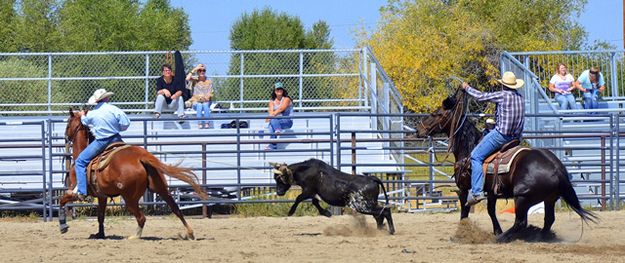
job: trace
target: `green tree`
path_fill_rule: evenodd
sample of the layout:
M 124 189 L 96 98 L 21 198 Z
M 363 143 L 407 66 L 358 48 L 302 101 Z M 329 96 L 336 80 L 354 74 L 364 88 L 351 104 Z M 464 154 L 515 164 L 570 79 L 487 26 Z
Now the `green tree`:
M 57 26 L 58 22 L 58 17 L 56 11 L 58 8 L 58 4 L 56 0 L 22 0 L 19 5 L 20 9 L 20 15 L 16 18 L 17 22 L 15 29 L 16 46 L 19 51 L 43 52 L 52 51 L 58 51 L 60 38 Z
M 305 49 L 332 48 L 332 41 L 329 36 L 330 29 L 324 21 L 317 22 L 310 31 L 306 32 L 300 18 L 283 13 L 278 13 L 270 9 L 266 8 L 243 14 L 232 26 L 230 36 L 231 48 L 235 50 L 295 49 Z M 232 55 L 229 71 L 231 75 L 237 75 L 241 73 L 241 60 L 243 60 L 243 74 L 248 75 L 275 74 L 299 74 L 299 53 L 245 53 Z M 222 88 L 219 99 L 232 100 L 238 100 L 241 81 L 244 81 L 244 100 L 267 100 L 275 81 L 282 81 L 292 97 L 296 98 L 300 95 L 297 88 L 299 84 L 297 77 L 273 79 L 263 78 L 229 79 Z M 309 94 L 316 94 L 319 87 L 318 83 L 306 80 L 305 91 Z M 304 71 L 309 72 L 309 65 L 317 65 L 313 56 L 305 56 L 304 61 Z M 333 61 L 326 61 L 329 65 L 334 66 Z
M 574 14 L 583 8 L 586 0 L 554 0 L 532 1 L 504 0 L 499 1 L 481 0 L 426 0 L 416 1 L 390 0 L 388 5 L 381 9 L 382 17 L 377 30 L 361 42 L 371 46 L 378 59 L 404 97 L 404 105 L 410 110 L 418 112 L 427 112 L 438 106 L 442 98 L 449 94 L 445 82 L 449 76 L 459 76 L 477 86 L 491 86 L 499 76 L 498 63 L 501 50 L 514 51 L 579 49 L 584 41 L 585 33 L 582 27 L 574 21 Z
M 16 20 L 17 16 L 15 10 L 15 0 L 6 0 L 0 2 L 0 24 L 3 26 L 0 26 L 0 52 L 13 52 L 17 51 L 16 43 L 15 39 L 16 33 Z

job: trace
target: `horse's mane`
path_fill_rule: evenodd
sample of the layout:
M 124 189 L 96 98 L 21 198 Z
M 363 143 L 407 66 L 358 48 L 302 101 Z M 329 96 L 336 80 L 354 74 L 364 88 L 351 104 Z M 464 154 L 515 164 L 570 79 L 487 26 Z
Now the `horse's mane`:
M 472 150 L 478 142 L 481 136 L 472 119 L 467 116 L 469 109 L 470 98 L 465 91 L 457 90 L 455 96 L 447 98 L 443 102 L 443 108 L 447 110 L 451 110 L 451 120 L 449 136 L 449 151 L 453 152 L 456 158 L 462 158 L 469 155 Z

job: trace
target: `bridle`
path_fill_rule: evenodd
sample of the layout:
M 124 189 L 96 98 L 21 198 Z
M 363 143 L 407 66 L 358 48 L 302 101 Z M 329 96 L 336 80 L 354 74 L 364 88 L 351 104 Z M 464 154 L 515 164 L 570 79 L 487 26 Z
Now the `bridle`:
M 79 131 L 89 132 L 87 127 L 81 123 L 78 125 L 74 128 L 72 133 L 68 134 L 65 135 L 66 144 L 67 143 L 72 143 L 76 136 Z

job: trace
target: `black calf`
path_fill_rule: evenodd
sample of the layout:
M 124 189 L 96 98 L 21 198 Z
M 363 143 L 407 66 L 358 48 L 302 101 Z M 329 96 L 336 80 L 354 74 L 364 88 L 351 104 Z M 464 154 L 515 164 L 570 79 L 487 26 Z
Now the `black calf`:
M 321 207 L 319 203 L 319 198 L 330 205 L 343 207 L 347 206 L 360 213 L 372 215 L 375 219 L 377 223 L 378 229 L 383 228 L 383 224 L 385 217 L 389 225 L 389 233 L 393 235 L 395 231 L 389 207 L 385 207 L 378 204 L 379 186 L 381 186 L 386 198 L 386 203 L 388 206 L 388 197 L 385 189 L 382 183 L 378 178 L 373 176 L 353 175 L 342 172 L 317 159 L 311 159 L 306 161 L 289 165 L 286 164 L 270 163 L 273 167 L 274 176 L 277 186 L 277 194 L 282 197 L 292 185 L 299 185 L 302 189 L 302 193 L 297 197 L 288 214 L 290 216 L 294 213 L 299 203 L 305 200 L 312 198 L 312 203 L 318 210 L 320 214 L 325 216 L 330 217 L 331 213 L 327 210 Z

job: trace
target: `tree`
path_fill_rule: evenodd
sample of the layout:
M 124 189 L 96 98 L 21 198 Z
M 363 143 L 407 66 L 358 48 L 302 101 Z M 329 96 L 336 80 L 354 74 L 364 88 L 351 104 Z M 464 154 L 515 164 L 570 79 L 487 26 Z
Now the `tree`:
M 16 17 L 17 17 L 14 6 L 15 6 L 15 0 L 8 0 L 0 2 L 0 24 L 3 26 L 0 26 L 0 52 L 13 52 L 17 51 L 16 43 L 15 39 L 16 33 L 15 29 L 16 23 Z
M 56 0 L 22 0 L 19 5 L 20 9 L 20 14 L 17 18 L 17 23 L 15 27 L 16 48 L 20 51 L 40 52 L 57 51 L 59 47 L 59 33 L 57 27 L 58 19 L 56 11 L 58 8 L 58 4 Z
M 474 85 L 490 87 L 499 76 L 498 65 L 499 54 L 502 50 L 517 51 L 579 49 L 586 35 L 583 28 L 574 21 L 572 14 L 581 10 L 586 0 L 554 0 L 532 1 L 504 0 L 499 1 L 479 0 L 458 0 L 454 1 L 428 0 L 413 1 L 391 0 L 382 10 L 382 20 L 376 32 L 361 42 L 371 46 L 378 59 L 394 82 L 404 99 L 404 105 L 410 110 L 417 112 L 428 112 L 440 105 L 440 101 L 449 93 L 445 84 L 446 80 L 451 76 L 461 77 Z
M 306 32 L 300 18 L 283 13 L 278 13 L 270 9 L 266 8 L 243 14 L 232 26 L 230 36 L 232 50 L 296 49 L 307 49 L 332 48 L 332 41 L 329 36 L 330 29 L 324 21 L 317 22 L 310 31 Z M 243 74 L 247 75 L 276 74 L 299 74 L 299 53 L 246 53 L 232 55 L 229 71 L 231 75 L 237 75 L 241 73 L 241 60 L 243 60 Z M 244 81 L 245 90 L 243 95 L 246 100 L 267 100 L 275 81 L 281 81 L 289 91 L 290 95 L 295 98 L 299 97 L 298 88 L 298 78 L 282 78 L 278 79 L 256 78 L 235 79 L 231 78 L 225 84 L 218 99 L 239 100 L 239 93 L 240 81 Z M 310 72 L 312 68 L 319 65 L 314 56 L 304 58 L 304 72 Z M 316 81 L 308 81 L 304 92 L 314 95 L 321 88 Z M 334 66 L 333 61 L 326 61 L 330 66 Z

